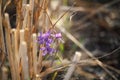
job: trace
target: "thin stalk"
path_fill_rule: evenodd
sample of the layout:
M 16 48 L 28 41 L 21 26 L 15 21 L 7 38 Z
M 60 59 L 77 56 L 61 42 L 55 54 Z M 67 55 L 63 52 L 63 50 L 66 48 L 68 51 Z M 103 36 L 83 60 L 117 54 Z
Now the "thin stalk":
M 71 64 L 70 65 L 70 66 L 63 80 L 70 80 L 71 77 L 76 67 L 76 62 L 78 62 L 79 61 L 81 57 L 81 53 L 80 52 L 76 52 L 74 56 L 73 61 L 75 63 Z
M 5 47 L 5 43 L 3 31 L 2 18 L 2 0 L 0 0 L 0 48 L 2 48 L 3 52 L 5 52 L 6 53 Z M 3 54 L 4 54 L 5 53 L 3 53 Z
M 22 71 L 24 78 L 22 79 L 27 80 L 31 77 L 29 77 L 29 72 L 28 61 L 27 50 L 27 46 L 26 42 L 22 41 L 20 44 L 20 47 L 19 52 L 21 56 L 21 59 Z
M 20 41 L 19 54 L 21 61 L 22 71 L 23 79 L 25 80 L 29 79 L 29 71 L 28 62 L 27 49 L 27 45 L 25 41 L 24 34 L 24 29 L 22 30 L 20 30 Z
M 33 69 L 35 77 L 37 73 L 37 43 L 36 42 L 37 38 L 36 34 L 33 34 L 32 37 L 33 41 L 32 39 L 33 47 L 33 53 L 32 51 L 33 59 L 33 67 L 34 71 Z
M 11 29 L 10 31 L 10 25 L 8 20 L 5 20 L 6 26 L 5 24 L 6 29 L 5 27 L 6 36 L 5 41 L 6 39 L 6 46 L 8 54 L 8 60 L 10 64 L 10 68 L 12 77 L 12 80 L 16 80 L 15 71 L 14 63 L 13 56 L 14 56 L 12 51 L 12 47 L 10 34 Z M 5 16 L 8 15 L 6 12 Z
M 16 2 L 16 11 L 17 9 L 16 13 L 17 12 L 16 25 L 17 31 L 19 31 L 21 29 L 22 25 L 23 18 L 22 11 L 22 0 L 15 0 Z
M 12 35 L 11 33 L 12 37 L 12 47 L 13 51 L 14 65 L 15 69 L 16 77 L 17 80 L 20 80 L 19 67 L 19 59 L 18 48 L 18 44 L 17 31 L 16 29 L 12 29 Z

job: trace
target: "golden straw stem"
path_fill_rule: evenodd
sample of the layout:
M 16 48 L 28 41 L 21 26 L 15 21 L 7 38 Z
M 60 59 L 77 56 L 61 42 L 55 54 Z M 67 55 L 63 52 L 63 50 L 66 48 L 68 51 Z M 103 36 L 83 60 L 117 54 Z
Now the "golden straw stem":
M 36 34 L 34 34 L 32 35 L 33 45 L 33 53 L 32 51 L 33 55 L 33 65 L 34 73 L 36 76 L 37 72 L 37 44 L 36 40 L 37 42 L 37 38 Z
M 10 64 L 10 68 L 12 77 L 12 80 L 16 80 L 16 76 L 14 62 L 13 57 L 14 55 L 12 51 L 12 47 L 10 35 L 10 28 L 9 19 L 7 18 L 10 16 L 6 13 L 5 12 L 5 17 L 6 29 L 5 27 L 6 36 L 5 41 L 6 39 L 6 44 L 8 55 L 8 60 Z
M 17 26 L 16 27 L 18 32 L 21 28 L 22 26 L 23 17 L 22 14 L 22 0 L 16 0 L 16 7 L 17 13 L 16 24 Z
M 22 74 L 22 79 L 27 80 L 25 79 L 29 79 L 29 69 L 28 65 L 29 67 L 28 60 L 29 60 L 27 54 L 28 54 L 27 51 L 28 53 L 27 49 L 27 45 L 25 41 L 25 35 L 24 37 L 25 33 L 25 30 L 23 29 L 21 30 L 20 31 L 20 41 L 19 54 L 21 60 Z
M 19 68 L 19 64 L 20 60 L 19 60 L 18 47 L 18 43 L 17 30 L 16 29 L 12 29 L 12 34 L 13 38 L 12 36 L 13 40 L 12 38 L 13 51 L 14 57 L 13 55 L 14 59 L 14 63 L 15 65 L 14 64 L 16 71 L 15 69 L 16 73 L 17 80 L 20 80 Z
M 0 49 L 1 47 L 4 53 L 5 51 L 5 43 L 4 40 L 5 42 L 3 32 L 2 19 L 2 0 L 0 0 Z
M 28 62 L 27 49 L 27 45 L 25 41 L 22 41 L 20 44 L 19 54 L 21 55 L 21 60 L 22 70 L 23 78 L 24 80 L 28 80 L 30 78 L 29 75 L 29 71 Z
M 29 27 L 27 26 L 28 24 L 28 18 L 30 5 L 28 4 L 24 6 L 25 10 L 24 14 L 25 16 L 24 17 L 22 29 L 27 28 L 25 27 Z

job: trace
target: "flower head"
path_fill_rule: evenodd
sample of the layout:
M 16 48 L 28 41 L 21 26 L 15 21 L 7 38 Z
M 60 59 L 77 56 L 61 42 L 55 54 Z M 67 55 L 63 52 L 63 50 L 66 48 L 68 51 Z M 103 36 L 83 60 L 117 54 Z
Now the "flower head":
M 62 36 L 62 34 L 60 33 L 58 33 L 56 34 L 55 35 L 56 38 L 61 38 Z
M 40 36 L 38 36 L 38 42 L 41 46 L 42 45 L 44 46 L 40 47 L 40 49 L 43 53 L 43 57 L 44 56 L 47 54 L 51 54 L 56 52 L 57 51 L 53 48 L 52 43 L 53 45 L 56 38 L 57 40 L 61 38 L 62 38 L 62 37 L 61 33 L 55 33 L 53 34 L 50 30 L 44 33 L 41 33 L 40 31 Z

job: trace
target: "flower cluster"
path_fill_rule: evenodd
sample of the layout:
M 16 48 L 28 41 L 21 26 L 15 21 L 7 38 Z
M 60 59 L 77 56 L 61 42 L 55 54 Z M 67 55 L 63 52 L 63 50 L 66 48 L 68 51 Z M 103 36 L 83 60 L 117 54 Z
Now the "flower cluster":
M 53 33 L 55 34 L 51 33 L 50 29 L 49 31 L 48 31 L 44 33 L 40 32 L 40 36 L 38 36 L 38 42 L 40 45 L 40 49 L 43 53 L 43 56 L 47 55 L 45 54 L 50 54 L 55 53 L 56 50 L 55 50 L 52 45 L 54 42 L 56 38 L 57 40 L 61 39 L 62 36 L 61 33 Z

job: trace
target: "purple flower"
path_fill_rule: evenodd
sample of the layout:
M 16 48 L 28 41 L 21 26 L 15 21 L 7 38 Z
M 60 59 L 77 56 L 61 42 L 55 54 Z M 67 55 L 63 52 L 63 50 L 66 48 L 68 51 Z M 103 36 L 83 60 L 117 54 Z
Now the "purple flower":
M 47 40 L 48 43 L 52 43 L 53 41 L 51 38 Z
M 43 51 L 47 49 L 45 47 L 41 47 L 43 48 L 41 48 L 39 49 Z
M 48 38 L 48 36 L 49 38 L 51 34 L 50 31 L 47 32 L 42 35 L 42 39 L 43 37 L 46 41 Z
M 51 54 L 55 52 L 55 49 L 51 48 L 52 47 L 47 47 L 47 52 L 48 50 L 49 54 Z
M 44 42 L 44 37 L 43 39 L 42 34 L 41 32 L 39 37 L 38 35 L 38 42 L 39 44 L 43 44 Z
M 51 54 L 55 52 L 55 49 L 54 49 L 49 46 L 45 47 L 43 47 L 39 49 L 43 51 L 43 56 L 45 56 L 47 54 Z
M 55 35 L 56 38 L 61 38 L 62 36 L 62 34 L 60 33 L 58 33 L 56 34 Z
M 62 34 L 60 33 L 53 34 L 49 31 L 48 31 L 44 33 L 41 33 L 40 31 L 40 36 L 38 36 L 38 43 L 41 45 L 45 45 L 42 47 L 40 47 L 40 49 L 43 53 L 43 56 L 47 55 L 45 54 L 50 54 L 55 53 L 56 50 L 54 48 L 53 49 L 51 45 L 54 44 L 54 43 L 55 39 L 54 41 L 55 37 L 57 40 L 59 37 L 59 40 L 62 36 Z
M 45 56 L 48 52 L 46 50 L 42 52 L 44 53 L 41 55 Z

